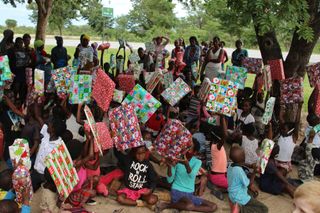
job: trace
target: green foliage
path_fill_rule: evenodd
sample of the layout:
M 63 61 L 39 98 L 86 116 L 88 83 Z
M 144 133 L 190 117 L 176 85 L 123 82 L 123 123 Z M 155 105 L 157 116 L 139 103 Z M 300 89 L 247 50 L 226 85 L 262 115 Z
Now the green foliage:
M 174 27 L 177 20 L 173 12 L 175 5 L 171 2 L 166 1 L 168 0 L 131 0 L 133 6 L 132 10 L 128 13 L 128 23 L 127 28 L 132 32 L 141 37 L 149 31 L 154 31 L 157 29 L 165 29 L 170 30 Z M 162 32 L 161 35 L 165 35 Z
M 16 3 L 23 3 L 26 1 L 24 0 L 1 0 L 5 3 L 3 4 L 10 4 L 14 7 L 16 7 Z
M 7 27 L 7 28 L 12 29 L 14 29 L 17 25 L 17 21 L 13 19 L 6 19 L 5 23 Z

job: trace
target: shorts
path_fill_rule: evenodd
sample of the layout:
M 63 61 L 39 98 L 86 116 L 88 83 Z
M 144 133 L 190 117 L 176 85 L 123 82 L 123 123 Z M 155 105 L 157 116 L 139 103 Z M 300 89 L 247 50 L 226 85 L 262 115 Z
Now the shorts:
M 176 203 L 179 202 L 180 199 L 185 198 L 189 199 L 195 206 L 199 206 L 202 205 L 203 201 L 203 199 L 194 195 L 193 194 L 193 193 L 182 192 L 177 190 L 171 189 L 171 201 L 172 203 Z
M 118 195 L 123 194 L 125 194 L 127 198 L 132 200 L 135 201 L 139 199 L 142 195 L 147 193 L 151 191 L 150 190 L 146 188 L 145 188 L 138 190 L 132 190 L 128 188 L 125 188 L 117 191 Z
M 228 183 L 227 179 L 226 174 L 209 174 L 208 177 L 210 182 L 216 186 L 221 188 L 226 189 L 228 188 Z

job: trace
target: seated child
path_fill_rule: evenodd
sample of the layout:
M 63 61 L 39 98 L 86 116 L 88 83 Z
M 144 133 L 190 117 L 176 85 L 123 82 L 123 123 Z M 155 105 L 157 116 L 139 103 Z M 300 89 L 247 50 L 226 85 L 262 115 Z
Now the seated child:
M 156 185 L 156 175 L 154 171 L 152 166 L 149 161 L 145 159 L 146 152 L 147 150 L 145 146 L 141 146 L 139 147 L 133 148 L 129 154 L 125 155 L 119 152 L 116 152 L 119 160 L 123 165 L 124 169 L 124 184 L 125 188 L 118 191 L 117 201 L 122 205 L 137 206 L 144 206 L 146 201 L 146 204 L 151 206 L 156 204 L 158 197 L 152 193 Z
M 256 164 L 256 163 L 258 159 L 257 151 L 259 144 L 258 145 L 259 141 L 254 137 L 255 128 L 253 123 L 251 123 L 242 126 L 242 143 L 241 145 L 244 150 L 245 154 L 245 163 L 248 165 Z
M 3 213 L 29 213 L 31 212 L 30 203 L 30 190 L 33 190 L 29 188 L 31 187 L 25 187 L 22 193 L 23 193 L 22 199 L 22 204 L 21 209 L 19 209 L 19 205 L 14 200 L 10 200 L 4 199 L 5 200 L 0 200 L 0 212 Z
M 12 177 L 13 171 L 9 169 L 7 169 L 0 172 L 0 200 L 14 200 L 16 196 L 13 190 Z
M 230 158 L 233 162 L 229 167 L 227 172 L 228 184 L 228 191 L 230 200 L 234 204 L 239 204 L 242 212 L 247 212 L 264 213 L 268 212 L 268 208 L 262 203 L 258 201 L 252 197 L 248 194 L 248 186 L 251 191 L 257 194 L 258 192 L 254 186 L 254 182 L 255 172 L 251 175 L 251 179 L 249 180 L 244 171 L 242 167 L 245 163 L 245 154 L 243 149 L 240 146 L 236 145 L 231 148 L 230 153 Z
M 294 213 L 301 213 L 306 212 L 311 213 L 315 213 L 319 212 L 320 206 L 319 198 L 320 196 L 320 185 L 318 181 L 312 181 L 305 183 L 298 187 L 294 194 L 294 204 L 295 208 L 293 212 Z
M 208 212 L 212 212 L 216 210 L 217 206 L 216 204 L 198 197 L 193 194 L 195 191 L 195 180 L 198 173 L 201 167 L 202 162 L 192 155 L 187 155 L 189 156 L 184 156 L 184 160 L 179 160 L 177 164 L 168 159 L 168 174 L 167 179 L 169 183 L 172 183 L 171 194 L 171 203 L 159 202 L 156 208 L 156 212 L 160 212 L 165 209 L 176 209 L 180 211 L 186 210 L 187 211 Z M 189 154 L 198 150 L 194 150 L 194 145 L 190 149 Z
M 292 198 L 295 190 L 295 187 L 290 184 L 287 180 L 285 176 L 282 171 L 277 168 L 276 163 L 274 158 L 279 152 L 279 146 L 275 145 L 273 149 L 269 158 L 269 160 L 265 170 L 264 174 L 261 175 L 260 180 L 260 189 L 265 192 L 275 195 L 278 195 L 284 192 L 288 193 Z
M 292 169 L 291 160 L 294 149 L 296 145 L 295 143 L 296 139 L 293 135 L 294 125 L 295 124 L 291 124 L 287 123 L 283 125 L 282 124 L 280 131 L 281 136 L 280 137 L 278 141 L 279 148 L 280 148 L 278 156 L 276 156 L 276 160 L 277 166 L 281 168 L 287 172 L 290 172 Z

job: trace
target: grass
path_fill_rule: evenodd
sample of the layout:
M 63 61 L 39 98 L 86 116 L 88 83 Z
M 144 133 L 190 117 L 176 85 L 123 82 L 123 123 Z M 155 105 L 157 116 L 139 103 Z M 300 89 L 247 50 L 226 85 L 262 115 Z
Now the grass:
M 307 110 L 308 100 L 311 94 L 313 89 L 311 88 L 307 77 L 305 77 L 304 80 L 303 88 L 304 90 L 304 98 L 303 111 L 306 112 L 307 112 Z M 104 62 L 109 62 L 110 58 L 111 53 L 112 54 L 116 55 L 117 51 L 117 49 L 109 49 L 104 55 Z M 246 87 L 250 87 L 252 88 L 255 78 L 255 75 L 253 74 L 248 74 L 248 77 L 246 81 Z M 71 62 L 73 59 L 73 55 L 75 51 L 75 47 L 66 46 L 67 50 L 67 51 L 70 56 L 71 56 L 71 61 L 70 59 L 69 64 L 71 64 Z M 49 45 L 45 48 L 48 54 L 49 53 L 50 53 L 52 48 L 55 46 Z M 127 53 L 126 51 L 127 57 L 126 56 L 127 60 L 129 55 L 130 54 L 128 50 Z M 227 64 L 231 65 L 230 59 L 227 63 Z

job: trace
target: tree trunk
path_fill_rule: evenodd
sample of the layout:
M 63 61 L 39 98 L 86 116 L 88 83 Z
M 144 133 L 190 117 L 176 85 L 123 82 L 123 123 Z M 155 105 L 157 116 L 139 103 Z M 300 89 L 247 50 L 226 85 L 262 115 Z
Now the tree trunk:
M 59 31 L 59 35 L 62 36 L 62 27 L 60 26 L 58 26 Z
M 38 8 L 38 16 L 36 34 L 36 39 L 40 39 L 44 41 L 45 41 L 46 32 L 48 21 L 48 19 L 51 13 L 52 9 L 53 1 L 55 0 L 36 0 L 36 1 Z

